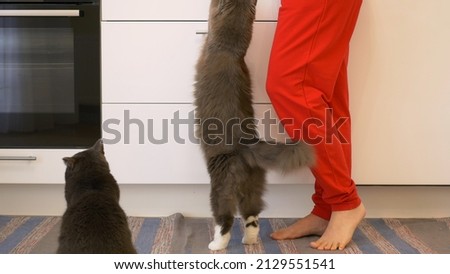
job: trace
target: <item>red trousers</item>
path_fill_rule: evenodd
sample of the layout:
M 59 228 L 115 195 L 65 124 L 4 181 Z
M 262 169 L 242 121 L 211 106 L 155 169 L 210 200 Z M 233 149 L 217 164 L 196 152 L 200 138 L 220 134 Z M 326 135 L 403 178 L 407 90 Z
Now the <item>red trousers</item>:
M 311 169 L 315 179 L 315 192 L 312 197 L 314 204 L 313 214 L 328 220 L 332 211 L 350 210 L 360 205 L 361 201 L 358 195 L 355 184 L 351 177 L 351 125 L 349 109 L 347 70 L 349 44 L 358 16 L 362 0 L 282 0 L 269 65 L 267 84 L 267 91 L 275 110 L 285 129 L 292 139 L 297 140 L 301 139 L 313 145 L 317 154 L 316 165 Z

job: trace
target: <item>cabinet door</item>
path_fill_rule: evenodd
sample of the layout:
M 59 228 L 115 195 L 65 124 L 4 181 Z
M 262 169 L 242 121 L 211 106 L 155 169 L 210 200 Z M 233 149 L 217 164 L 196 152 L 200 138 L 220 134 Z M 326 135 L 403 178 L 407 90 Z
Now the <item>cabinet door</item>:
M 112 173 L 120 183 L 141 184 L 209 184 L 209 178 L 202 152 L 194 134 L 195 129 L 193 120 L 194 108 L 191 104 L 142 104 L 136 105 L 122 104 L 104 104 L 103 109 L 103 134 L 106 156 L 110 165 Z M 267 178 L 268 183 L 285 184 L 312 183 L 312 178 L 308 169 L 302 169 L 287 175 L 283 175 L 274 171 L 269 172 Z M 259 120 L 277 117 L 269 104 L 255 105 L 255 111 Z M 271 132 L 270 138 L 282 141 L 287 137 L 281 131 L 276 121 L 269 124 L 265 122 Z M 260 124 L 260 132 L 263 137 L 268 135 L 266 129 Z
M 208 16 L 210 0 L 173 0 L 169 1 L 153 0 L 127 0 L 126 2 L 121 0 L 108 0 L 102 2 L 102 21 L 166 21 L 207 20 Z M 256 20 L 276 20 L 280 3 L 280 0 L 258 0 Z
M 74 149 L 2 149 L 0 152 L 0 158 L 5 159 L 5 158 L 18 157 L 26 159 L 27 158 L 32 157 L 33 160 L 0 160 L 0 184 L 65 184 L 64 174 L 66 168 L 62 160 L 63 157 L 71 156 L 81 150 Z
M 192 103 L 195 68 L 204 39 L 203 32 L 207 31 L 207 23 L 189 22 L 103 22 L 102 26 L 102 97 L 103 103 Z M 253 78 L 255 103 L 269 103 L 265 89 L 265 85 L 268 61 L 276 24 L 272 22 L 260 22 L 255 24 L 254 36 L 246 59 Z
M 189 103 L 193 101 L 192 97 L 194 76 L 194 68 L 205 36 L 197 33 L 207 30 L 206 23 L 179 23 L 121 22 L 119 23 L 102 23 L 102 99 L 104 103 Z
M 189 115 L 194 109 L 192 105 L 182 104 L 167 105 L 161 104 L 150 104 L 130 105 L 108 104 L 103 106 L 103 134 L 106 157 L 110 164 L 111 171 L 119 183 L 144 184 L 148 183 L 161 184 L 182 184 L 209 183 L 209 178 L 200 148 L 189 134 L 193 134 L 193 118 L 189 119 Z

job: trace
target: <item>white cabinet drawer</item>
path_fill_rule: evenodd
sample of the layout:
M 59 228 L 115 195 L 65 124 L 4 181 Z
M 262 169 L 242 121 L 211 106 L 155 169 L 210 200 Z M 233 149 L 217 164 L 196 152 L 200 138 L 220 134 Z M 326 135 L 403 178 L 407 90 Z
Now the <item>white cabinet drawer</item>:
M 103 136 L 105 143 L 105 151 L 112 173 L 120 183 L 131 184 L 209 184 L 209 178 L 201 149 L 194 135 L 193 112 L 194 107 L 189 104 L 140 104 L 136 105 L 122 104 L 103 104 Z M 303 169 L 285 176 L 270 171 L 267 179 L 269 183 L 289 184 L 312 183 L 312 178 L 308 169 Z M 276 117 L 270 105 L 263 104 L 254 106 L 258 117 L 270 117 Z M 278 128 L 275 122 L 270 128 L 274 133 L 271 137 L 277 139 L 282 139 L 286 136 L 277 133 Z M 261 136 L 266 131 L 260 127 Z M 272 111 L 267 115 L 266 110 Z
M 194 74 L 194 69 L 204 37 L 196 32 L 208 30 L 205 23 L 175 23 L 171 22 L 165 23 L 136 22 L 130 23 L 123 22 L 119 23 L 102 23 L 102 99 L 104 103 L 118 102 L 122 103 L 149 102 L 153 103 L 160 102 L 183 103 L 192 102 Z
M 174 121 L 178 112 L 180 119 L 187 119 L 193 109 L 193 105 L 165 105 L 159 104 L 125 105 L 103 105 L 103 134 L 106 157 L 110 165 L 111 171 L 119 183 L 140 184 L 170 184 L 192 184 L 199 183 L 203 184 L 209 182 L 208 176 L 199 145 L 189 139 L 189 133 L 194 134 L 189 127 L 180 123 L 175 128 Z
M 0 160 L 0 184 L 65 184 L 64 174 L 66 168 L 61 158 L 71 156 L 81 150 L 72 149 L 27 149 L 2 149 L 0 152 L 0 157 L 35 157 L 36 160 L 27 161 L 25 160 Z
M 102 20 L 105 21 L 165 21 L 180 21 L 203 20 L 207 20 L 208 16 L 210 0 L 173 0 L 169 1 L 155 0 L 102 0 Z M 258 0 L 257 13 L 256 20 L 276 20 L 277 18 L 280 0 Z
M 207 22 L 102 22 L 102 102 L 110 103 L 192 103 L 195 68 L 205 36 L 197 33 L 207 31 Z M 254 98 L 256 103 L 269 103 L 265 88 L 268 63 L 276 23 L 270 22 L 260 22 L 255 24 L 253 40 L 246 58 L 253 79 L 254 91 Z

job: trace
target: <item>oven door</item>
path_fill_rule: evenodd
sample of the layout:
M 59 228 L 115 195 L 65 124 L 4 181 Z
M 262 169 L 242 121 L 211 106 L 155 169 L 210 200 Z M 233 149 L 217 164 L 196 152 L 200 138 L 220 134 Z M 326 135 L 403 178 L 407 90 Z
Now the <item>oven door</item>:
M 90 146 L 101 136 L 100 97 L 100 11 L 98 1 L 35 1 L 0 1 L 0 148 L 81 148 Z

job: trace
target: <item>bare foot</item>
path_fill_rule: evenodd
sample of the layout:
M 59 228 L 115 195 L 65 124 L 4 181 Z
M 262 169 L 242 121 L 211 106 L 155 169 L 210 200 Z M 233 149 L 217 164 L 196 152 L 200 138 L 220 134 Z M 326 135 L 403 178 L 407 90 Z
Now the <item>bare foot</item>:
M 310 246 L 319 250 L 343 250 L 351 240 L 354 232 L 361 221 L 365 216 L 366 211 L 364 206 L 362 203 L 356 208 L 351 210 L 343 211 L 333 211 L 328 225 L 321 237 L 316 241 L 310 243 Z
M 276 231 L 270 235 L 274 240 L 279 240 L 294 239 L 306 236 L 313 235 L 317 235 L 321 236 L 324 232 L 327 226 L 328 221 L 317 216 L 312 214 L 310 214 L 305 217 L 297 221 L 293 224 L 283 229 Z

